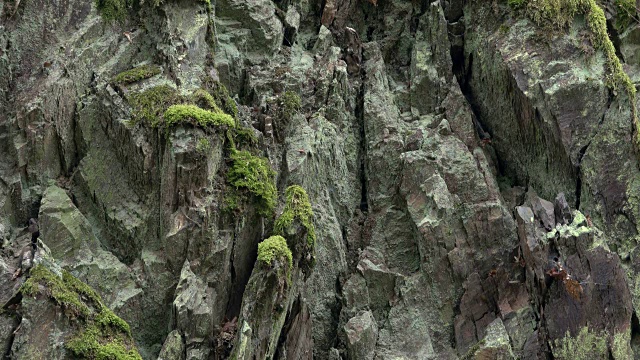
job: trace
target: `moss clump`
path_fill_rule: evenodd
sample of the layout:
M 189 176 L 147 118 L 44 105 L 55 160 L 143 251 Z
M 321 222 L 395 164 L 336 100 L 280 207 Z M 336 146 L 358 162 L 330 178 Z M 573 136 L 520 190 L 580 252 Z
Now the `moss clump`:
M 110 331 L 105 332 L 94 324 L 86 328 L 84 331 L 70 339 L 64 346 L 76 356 L 81 358 L 101 360 L 143 360 L 136 349 L 131 346 L 127 346 L 125 342 L 119 338 L 117 333 Z
M 277 192 L 275 184 L 275 173 L 271 168 L 266 158 L 256 156 L 245 150 L 241 151 L 231 147 L 231 155 L 232 165 L 228 173 L 228 180 L 231 185 L 238 189 L 247 189 L 257 200 L 257 207 L 258 213 L 264 216 L 271 216 L 275 208 L 277 197 Z
M 605 15 L 603 9 L 597 4 L 596 0 L 522 0 L 527 15 L 540 26 L 558 29 L 566 28 L 573 20 L 576 15 L 581 14 L 586 16 L 587 22 L 592 35 L 591 40 L 595 49 L 602 50 L 606 58 L 607 74 L 606 84 L 615 91 L 620 88 L 626 92 L 631 107 L 633 128 L 634 128 L 633 140 L 636 151 L 640 156 L 640 124 L 638 119 L 635 105 L 636 95 L 636 89 L 630 78 L 624 71 L 621 63 L 616 54 L 615 48 L 608 35 Z
M 234 143 L 240 146 L 245 146 L 252 147 L 258 145 L 258 140 L 254 133 L 252 129 L 244 127 L 237 127 L 233 134 Z
M 301 108 L 301 100 L 298 94 L 291 91 L 286 91 L 282 97 L 281 101 L 282 111 L 282 115 L 284 119 L 288 121 L 292 119 L 292 118 Z
M 203 84 L 204 88 L 210 93 L 218 106 L 226 113 L 230 115 L 236 120 L 238 113 L 238 109 L 235 101 L 231 98 L 227 89 L 223 84 L 215 80 L 209 76 L 204 79 Z
M 555 340 L 551 346 L 554 357 L 559 360 L 580 359 L 603 359 L 608 358 L 607 336 L 606 332 L 597 333 L 585 326 L 580 331 L 575 337 L 567 331 L 564 338 Z
M 59 305 L 63 308 L 68 315 L 74 317 L 83 316 L 87 316 L 91 313 L 89 307 L 81 301 L 79 292 L 65 280 L 59 277 L 40 264 L 30 270 L 30 278 L 21 286 L 21 291 L 24 295 L 33 296 L 41 292 L 40 287 L 41 285 L 43 288 L 42 292 L 54 300 Z
M 268 266 L 272 266 L 275 259 L 287 263 L 289 272 L 292 270 L 293 265 L 292 258 L 292 254 L 285 239 L 280 236 L 276 235 L 270 237 L 258 244 L 258 261 L 259 261 Z
M 41 264 L 37 264 L 29 273 L 29 278 L 20 289 L 24 295 L 33 296 L 40 292 L 49 297 L 59 305 L 63 307 L 68 317 L 73 320 L 77 320 L 82 329 L 65 343 L 65 347 L 76 356 L 82 358 L 106 360 L 142 360 L 134 345 L 131 337 L 129 325 L 110 310 L 102 301 L 99 295 L 89 286 L 63 270 L 62 279 Z
M 316 239 L 315 228 L 313 222 L 313 211 L 306 191 L 300 185 L 292 185 L 287 188 L 285 192 L 286 203 L 283 212 L 276 221 L 274 227 L 274 233 L 285 236 L 289 228 L 294 224 L 294 220 L 298 220 L 302 226 L 306 229 L 307 234 L 306 243 L 312 250 L 315 246 Z
M 630 25 L 633 21 L 637 21 L 637 12 L 635 4 L 635 0 L 615 0 L 614 2 L 617 10 L 617 14 L 614 25 L 617 30 L 621 32 Z
M 121 22 L 126 18 L 127 14 L 128 3 L 127 0 L 95 0 L 96 8 L 97 6 L 98 11 L 103 19 L 109 21 L 117 21 Z
M 112 81 L 115 84 L 121 84 L 125 85 L 149 78 L 156 75 L 160 73 L 161 71 L 160 67 L 153 65 L 144 65 L 120 73 L 115 76 Z
M 168 127 L 179 124 L 188 123 L 205 127 L 212 125 L 219 126 L 225 125 L 231 127 L 235 126 L 235 122 L 233 118 L 227 114 L 214 112 L 203 109 L 195 105 L 185 104 L 171 105 L 164 113 L 164 124 Z
M 508 5 L 515 9 L 519 9 L 523 7 L 526 4 L 527 0 L 508 0 Z
M 196 151 L 201 152 L 199 153 L 204 153 L 208 152 L 211 148 L 211 144 L 208 138 L 200 138 L 197 143 L 196 146 Z
M 223 112 L 216 103 L 214 97 L 204 89 L 198 89 L 191 96 L 194 103 L 199 106 L 205 109 L 211 110 L 212 112 L 219 113 L 223 113 Z
M 128 99 L 133 109 L 132 116 L 132 121 L 134 124 L 142 122 L 152 126 L 156 126 L 161 122 L 161 118 L 164 113 L 170 106 L 183 100 L 174 88 L 166 85 L 161 85 L 146 90 L 142 92 L 131 94 Z

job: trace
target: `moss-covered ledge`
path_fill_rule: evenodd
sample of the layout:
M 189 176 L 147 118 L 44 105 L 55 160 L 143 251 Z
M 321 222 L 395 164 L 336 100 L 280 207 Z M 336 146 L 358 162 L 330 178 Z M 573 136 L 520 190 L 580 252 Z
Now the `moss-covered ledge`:
M 28 280 L 22 285 L 20 292 L 25 296 L 35 297 L 40 294 L 45 296 L 63 309 L 66 316 L 78 329 L 75 334 L 65 341 L 64 347 L 78 358 L 85 359 L 110 360 L 142 360 L 132 339 L 129 325 L 115 314 L 105 305 L 100 297 L 93 289 L 64 270 L 61 278 L 41 264 L 39 264 L 30 270 Z

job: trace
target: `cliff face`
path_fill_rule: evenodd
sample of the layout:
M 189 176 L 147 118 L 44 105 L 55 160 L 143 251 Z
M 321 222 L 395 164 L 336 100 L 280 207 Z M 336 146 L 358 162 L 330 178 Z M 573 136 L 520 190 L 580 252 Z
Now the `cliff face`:
M 11 359 L 62 359 L 80 357 L 107 359 L 407 359 L 630 359 L 639 352 L 640 256 L 638 249 L 640 175 L 636 139 L 635 82 L 640 74 L 637 14 L 626 2 L 548 1 L 244 0 L 88 1 L 13 0 L 0 3 L 0 266 L 0 351 Z M 27 226 L 30 218 L 37 218 L 40 232 L 35 252 Z

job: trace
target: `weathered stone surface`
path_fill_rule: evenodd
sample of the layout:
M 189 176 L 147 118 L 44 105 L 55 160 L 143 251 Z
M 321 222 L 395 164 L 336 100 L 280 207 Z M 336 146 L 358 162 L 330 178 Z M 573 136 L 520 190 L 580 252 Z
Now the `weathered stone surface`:
M 369 311 L 364 311 L 349 320 L 345 326 L 345 330 L 347 337 L 347 341 L 348 359 L 363 359 L 370 360 L 374 358 L 378 329 L 377 325 L 372 313 Z
M 571 212 L 568 204 L 564 195 L 564 193 L 560 193 L 555 199 L 554 206 L 554 211 L 556 223 L 563 225 L 563 224 L 567 224 L 571 223 L 572 219 Z
M 0 316 L 0 350 L 4 354 L 9 354 L 11 349 L 14 334 L 13 333 L 17 328 L 20 322 L 20 320 L 16 316 L 4 314 Z
M 182 336 L 179 331 L 173 330 L 167 337 L 165 341 L 158 357 L 158 360 L 185 360 L 185 347 Z
M 640 307 L 640 252 L 637 246 L 640 179 L 633 142 L 632 113 L 622 90 L 609 87 L 607 57 L 593 44 L 589 17 L 578 16 L 567 28 L 550 30 L 529 20 L 530 13 L 500 2 L 347 0 L 170 2 L 146 1 L 127 6 L 121 19 L 107 22 L 97 2 L 26 0 L 0 3 L 0 169 L 0 300 L 21 302 L 14 296 L 34 262 L 24 226 L 29 218 L 40 216 L 43 244 L 64 267 L 91 284 L 130 323 L 143 357 L 222 358 L 233 352 L 240 358 L 353 358 L 346 326 L 366 312 L 376 340 L 368 343 L 365 358 L 452 359 L 461 357 L 537 359 L 573 356 L 632 358 L 631 314 Z M 295 270 L 287 293 L 276 295 L 281 284 L 255 265 L 257 243 L 272 234 L 274 216 L 260 216 L 250 200 L 234 211 L 226 211 L 233 190 L 226 179 L 233 136 L 237 148 L 267 157 L 280 193 L 276 214 L 282 205 L 282 190 L 300 184 L 310 196 L 316 228 L 316 267 L 303 278 Z M 128 101 L 135 92 L 166 84 L 190 101 L 192 91 L 220 79 L 239 108 L 236 129 L 197 125 L 191 120 L 168 128 L 137 122 Z M 66 325 L 41 308 L 48 324 L 27 314 L 22 320 L 26 330 L 12 343 L 20 357 L 32 350 L 56 358 L 59 340 L 48 330 Z M 638 80 L 636 25 L 621 29 L 617 4 L 604 1 L 611 39 L 633 81 Z M 142 64 L 158 65 L 161 73 L 131 84 L 111 84 L 114 75 Z M 289 109 L 283 102 L 293 93 L 301 99 Z
M 185 261 L 176 290 L 176 294 L 173 302 L 176 326 L 180 333 L 184 334 L 184 341 L 189 351 L 193 351 L 193 347 L 202 348 L 202 355 L 198 357 L 204 359 L 208 358 L 209 348 L 207 345 L 213 332 L 213 309 L 216 308 L 216 296 L 210 290 L 203 281 L 199 278 L 191 271 L 189 262 Z M 188 357 L 194 359 L 198 358 L 193 356 Z

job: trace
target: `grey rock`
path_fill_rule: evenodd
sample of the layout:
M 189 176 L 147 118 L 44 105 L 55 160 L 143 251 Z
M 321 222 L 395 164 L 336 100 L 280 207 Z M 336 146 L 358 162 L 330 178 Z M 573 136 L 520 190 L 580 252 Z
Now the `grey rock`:
M 572 217 L 571 213 L 570 208 L 563 193 L 559 193 L 555 199 L 554 205 L 555 217 L 557 224 L 570 224 L 572 221 Z
M 184 341 L 187 347 L 197 344 L 208 342 L 213 331 L 213 310 L 216 306 L 216 295 L 212 294 L 204 282 L 191 271 L 189 261 L 185 261 L 176 290 L 175 298 L 173 303 L 176 326 L 180 333 L 184 334 Z M 208 351 L 202 354 L 202 359 L 206 359 L 208 355 Z
M 374 358 L 378 329 L 377 325 L 372 313 L 369 311 L 364 311 L 349 320 L 345 326 L 345 330 L 348 342 L 347 341 L 348 359 L 360 359 L 371 360 Z
M 159 355 L 157 360 L 185 360 L 185 347 L 182 336 L 179 331 L 173 330 L 166 338 Z

